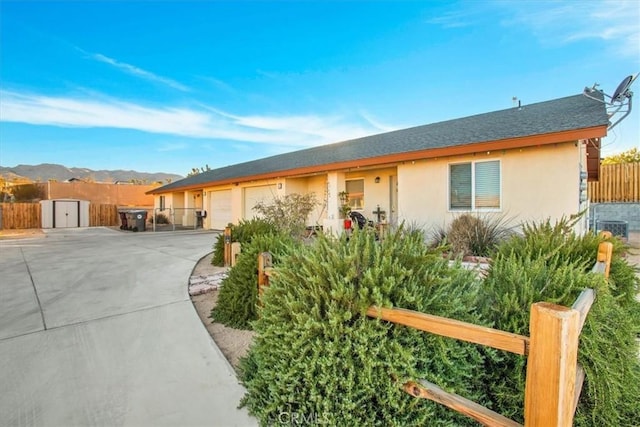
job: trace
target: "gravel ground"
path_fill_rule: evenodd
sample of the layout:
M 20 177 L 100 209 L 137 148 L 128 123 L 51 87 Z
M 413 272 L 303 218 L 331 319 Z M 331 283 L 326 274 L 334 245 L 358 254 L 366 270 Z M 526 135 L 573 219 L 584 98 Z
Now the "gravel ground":
M 253 338 L 253 332 L 231 328 L 218 323 L 214 323 L 210 317 L 211 310 L 216 304 L 219 290 L 213 290 L 213 291 L 190 297 L 200 318 L 214 340 L 224 355 L 233 367 L 237 369 L 239 359 L 246 354 Z M 191 276 L 209 276 L 218 274 L 228 269 L 211 265 L 211 259 L 213 254 L 211 253 L 200 260 L 196 265 Z

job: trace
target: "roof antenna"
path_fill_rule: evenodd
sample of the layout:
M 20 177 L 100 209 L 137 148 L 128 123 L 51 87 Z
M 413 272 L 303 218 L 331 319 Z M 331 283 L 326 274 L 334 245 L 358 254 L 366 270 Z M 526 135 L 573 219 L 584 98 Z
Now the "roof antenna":
M 629 89 L 631 85 L 636 79 L 640 73 L 636 73 L 635 75 L 630 75 L 623 79 L 614 92 L 613 95 L 609 95 L 598 89 L 599 84 L 595 83 L 591 88 L 585 87 L 583 94 L 587 97 L 606 104 L 607 112 L 608 116 L 610 119 L 619 112 L 624 114 L 615 121 L 615 122 L 609 125 L 608 129 L 611 130 L 619 123 L 630 114 L 632 107 L 632 100 L 633 92 Z M 599 92 L 607 98 L 600 99 L 590 95 L 595 92 Z
M 513 96 L 512 99 L 514 109 L 515 108 L 517 102 L 517 106 L 518 110 L 520 110 L 522 109 L 521 104 L 521 100 L 519 100 L 517 96 Z

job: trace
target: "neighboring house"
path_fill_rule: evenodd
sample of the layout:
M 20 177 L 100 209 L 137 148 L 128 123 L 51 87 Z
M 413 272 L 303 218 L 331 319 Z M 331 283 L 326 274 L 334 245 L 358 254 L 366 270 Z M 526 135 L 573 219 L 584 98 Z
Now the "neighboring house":
M 444 226 L 462 212 L 500 213 L 516 221 L 554 219 L 578 213 L 587 208 L 586 180 L 598 180 L 601 138 L 606 136 L 609 121 L 604 104 L 581 94 L 550 101 L 390 132 L 283 154 L 203 172 L 152 190 L 156 211 L 172 210 L 176 222 L 192 226 L 196 210 L 207 210 L 204 227 L 222 230 L 228 223 L 255 217 L 253 207 L 258 202 L 293 193 L 315 193 L 321 205 L 308 217 L 308 225 L 321 225 L 327 230 L 341 230 L 339 192 L 348 191 L 351 207 L 373 220 L 378 207 L 386 213 L 386 221 L 392 224 L 404 222 L 426 228 Z M 578 230 L 585 230 L 587 218 L 578 225 Z

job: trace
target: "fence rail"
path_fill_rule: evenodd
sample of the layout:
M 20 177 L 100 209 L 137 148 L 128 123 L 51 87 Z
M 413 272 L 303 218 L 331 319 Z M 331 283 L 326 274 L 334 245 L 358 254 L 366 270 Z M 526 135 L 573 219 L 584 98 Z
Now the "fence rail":
M 626 164 L 609 164 L 600 166 L 599 181 L 588 183 L 588 193 L 589 199 L 592 203 L 615 202 L 640 202 L 640 163 L 628 163 Z
M 5 229 L 18 229 L 41 228 L 41 208 L 39 203 L 0 203 L 0 209 L 2 212 L 0 216 L 2 220 L 0 224 L 0 228 Z

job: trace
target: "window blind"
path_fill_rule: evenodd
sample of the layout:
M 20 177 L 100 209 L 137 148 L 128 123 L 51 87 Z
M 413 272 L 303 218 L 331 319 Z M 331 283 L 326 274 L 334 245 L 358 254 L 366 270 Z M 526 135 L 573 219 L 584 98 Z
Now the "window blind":
M 476 209 L 487 208 L 500 208 L 500 166 L 499 161 L 487 161 L 485 162 L 477 162 L 474 164 L 475 168 L 475 193 L 474 202 Z

